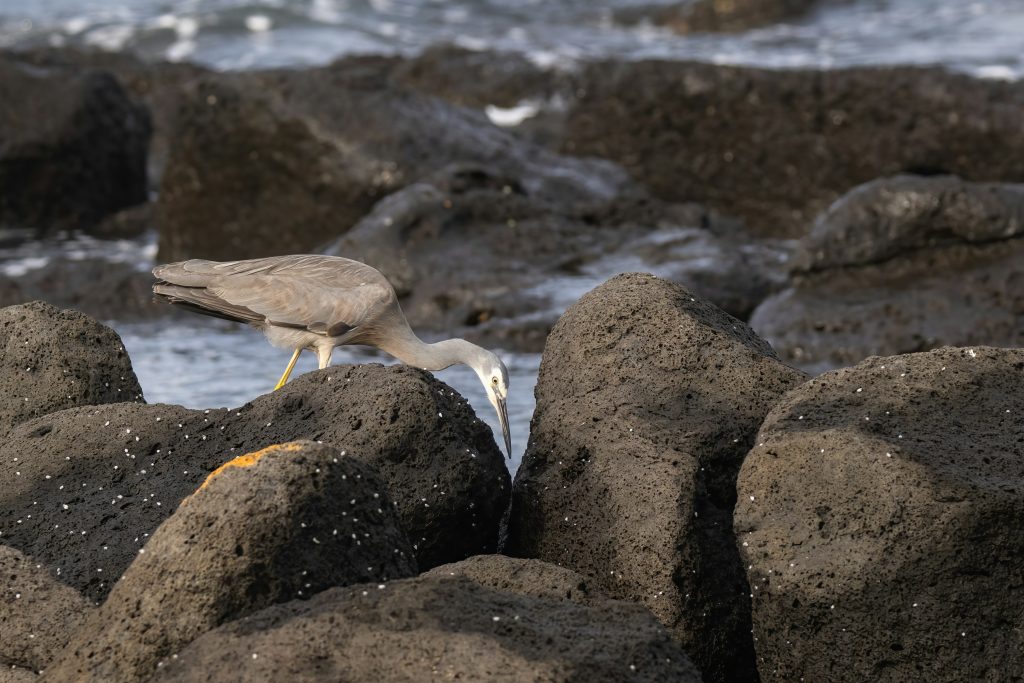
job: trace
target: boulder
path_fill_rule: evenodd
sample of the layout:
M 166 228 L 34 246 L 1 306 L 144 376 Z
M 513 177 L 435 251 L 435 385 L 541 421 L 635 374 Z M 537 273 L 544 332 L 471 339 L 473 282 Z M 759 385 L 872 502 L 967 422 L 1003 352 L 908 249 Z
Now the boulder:
M 160 659 L 179 650 L 206 631 L 270 605 L 309 597 L 329 587 L 412 576 L 417 573 L 413 553 L 382 480 L 370 466 L 329 446 L 307 441 L 275 445 L 231 460 L 213 472 L 195 494 L 183 500 L 175 513 L 162 523 L 103 603 L 44 674 L 44 680 L 70 681 L 132 682 L 148 678 Z
M 923 351 L 943 345 L 987 344 L 1012 346 L 1024 343 L 1024 184 L 970 183 L 951 176 L 926 178 L 903 176 L 872 181 L 848 193 L 819 217 L 811 233 L 800 242 L 794 262 L 795 269 L 788 286 L 760 304 L 751 317 L 751 325 L 771 343 L 785 360 L 816 371 L 854 363 L 870 355 Z
M 520 139 L 490 124 L 482 114 L 465 110 L 395 83 L 389 76 L 394 61 L 379 57 L 342 60 L 328 67 L 299 71 L 255 72 L 204 76 L 192 83 L 182 100 L 159 199 L 160 259 L 254 257 L 310 250 L 347 230 L 382 197 L 450 164 L 480 164 L 516 179 L 531 196 L 563 202 L 609 200 L 630 183 L 622 169 L 610 162 L 563 157 Z
M 67 643 L 71 635 L 89 615 L 94 607 L 76 591 L 54 578 L 47 569 L 13 548 L 0 544 L 0 634 L 0 681 L 4 680 L 5 668 L 9 674 L 11 667 L 20 667 L 29 673 L 45 668 L 51 660 Z
M 76 311 L 58 309 L 48 304 L 38 301 L 0 309 L 0 434 L 31 418 L 74 406 L 108 403 L 142 401 L 142 391 L 120 338 L 113 330 Z
M 61 47 L 38 46 L 16 52 L 14 56 L 21 62 L 48 69 L 57 68 L 74 72 L 98 70 L 112 74 L 133 99 L 144 105 L 152 120 L 152 131 L 147 159 L 147 172 L 149 188 L 154 191 L 158 188 L 169 155 L 169 132 L 175 128 L 182 92 L 188 82 L 209 73 L 207 69 L 188 62 L 169 62 L 144 59 L 128 51 L 115 51 L 79 46 Z
M 541 560 L 514 558 L 501 555 L 478 555 L 459 562 L 438 566 L 423 575 L 441 578 L 455 576 L 467 578 L 484 587 L 501 592 L 553 600 L 568 600 L 584 604 L 590 604 L 601 599 L 588 588 L 586 580 L 576 572 Z
M 746 325 L 676 285 L 646 274 L 631 274 L 614 277 L 582 298 L 563 315 L 547 340 L 536 391 L 537 401 L 528 448 L 516 476 L 505 551 L 512 555 L 538 558 L 577 571 L 593 589 L 612 597 L 641 602 L 675 634 L 708 681 L 749 680 L 756 676 L 750 627 L 748 590 L 732 533 L 735 476 L 765 414 L 782 393 L 804 380 L 803 374 L 778 362 L 771 348 Z
M 174 512 L 180 501 L 195 490 L 209 473 L 232 457 L 274 444 L 300 439 L 320 440 L 372 465 L 383 476 L 422 569 L 496 550 L 499 523 L 507 505 L 511 481 L 489 427 L 475 418 L 466 400 L 427 373 L 404 366 L 338 366 L 299 377 L 281 389 L 236 409 L 192 410 L 170 405 L 116 404 L 66 410 L 27 422 L 10 432 L 0 450 L 0 541 L 31 555 L 92 600 L 102 601 L 157 527 Z
M 308 601 L 294 601 L 224 626 L 199 638 L 175 657 L 165 659 L 153 681 L 340 680 L 389 682 L 432 679 L 489 680 L 501 678 L 547 682 L 566 681 L 700 681 L 699 674 L 665 629 L 638 605 L 608 600 L 596 606 L 496 591 L 463 577 L 422 577 L 393 582 L 327 590 Z
M 864 68 L 820 71 L 772 70 L 684 62 L 623 61 L 590 64 L 582 74 L 566 121 L 563 151 L 606 158 L 621 163 L 659 197 L 673 201 L 696 201 L 742 218 L 759 235 L 794 236 L 803 235 L 814 216 L 844 192 L 857 185 L 884 175 L 954 173 L 973 181 L 1024 181 L 1024 134 L 1019 124 L 1024 107 L 1024 84 L 981 80 L 932 68 Z
M 0 54 L 0 101 L 5 103 L 0 111 L 0 226 L 31 227 L 40 234 L 59 230 L 90 229 L 108 214 L 146 200 L 146 153 L 150 135 L 150 118 L 145 108 L 132 100 L 111 73 L 97 70 L 65 68 L 40 68 L 26 63 L 9 54 Z
M 1024 349 L 950 348 L 903 356 L 870 358 L 852 368 L 827 373 L 788 393 L 770 412 L 740 472 L 734 525 L 752 590 L 754 634 L 762 681 L 1018 681 L 1024 667 L 1021 559 L 1024 550 L 1024 426 L 1019 414 L 1024 401 Z

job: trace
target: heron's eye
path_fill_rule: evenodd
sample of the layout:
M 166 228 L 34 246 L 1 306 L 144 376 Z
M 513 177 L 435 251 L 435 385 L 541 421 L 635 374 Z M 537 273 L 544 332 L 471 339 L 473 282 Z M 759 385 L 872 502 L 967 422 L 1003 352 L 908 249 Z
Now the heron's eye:
M 497 377 L 493 377 L 492 380 L 492 385 L 497 386 L 498 384 L 498 379 Z

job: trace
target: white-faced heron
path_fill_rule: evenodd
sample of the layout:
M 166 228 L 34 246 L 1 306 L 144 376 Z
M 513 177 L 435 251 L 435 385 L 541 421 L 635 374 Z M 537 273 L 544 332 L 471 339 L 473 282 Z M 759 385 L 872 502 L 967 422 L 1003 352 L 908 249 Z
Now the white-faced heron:
M 307 349 L 316 352 L 321 370 L 329 364 L 335 346 L 355 344 L 374 346 L 409 365 L 433 372 L 461 363 L 475 370 L 499 418 L 507 453 L 512 455 L 506 403 L 509 380 L 506 366 L 495 354 L 461 338 L 426 344 L 411 330 L 390 283 L 379 271 L 363 263 L 339 257 L 316 255 L 292 255 L 228 262 L 191 260 L 158 266 L 152 270 L 158 281 L 152 287 L 158 298 L 199 313 L 249 324 L 262 330 L 272 345 L 293 350 L 292 356 L 275 390 L 286 383 L 301 352 Z

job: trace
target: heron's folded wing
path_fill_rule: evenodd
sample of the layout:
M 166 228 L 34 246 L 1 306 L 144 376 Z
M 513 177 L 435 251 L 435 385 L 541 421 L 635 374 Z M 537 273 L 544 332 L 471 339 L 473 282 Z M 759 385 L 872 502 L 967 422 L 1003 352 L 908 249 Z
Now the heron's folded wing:
M 376 282 L 363 282 L 355 280 L 345 287 L 324 283 L 312 278 L 275 274 L 271 275 L 237 275 L 218 278 L 216 283 L 208 285 L 208 290 L 221 299 L 233 305 L 244 307 L 257 313 L 273 324 L 304 328 L 320 334 L 339 336 L 349 329 L 362 325 L 378 316 L 394 299 L 394 293 L 390 286 Z

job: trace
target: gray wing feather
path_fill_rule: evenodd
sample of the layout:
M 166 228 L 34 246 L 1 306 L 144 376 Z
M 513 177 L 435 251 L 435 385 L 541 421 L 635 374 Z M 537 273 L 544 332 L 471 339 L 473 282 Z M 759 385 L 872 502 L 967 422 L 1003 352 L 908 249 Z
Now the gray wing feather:
M 164 265 L 154 269 L 154 275 L 161 280 L 189 288 L 201 288 L 205 295 L 192 297 L 192 303 L 217 310 L 218 305 L 235 313 L 246 310 L 250 318 L 290 327 L 301 327 L 317 333 L 338 336 L 376 317 L 395 301 L 394 291 L 382 274 L 365 264 L 338 257 L 303 255 L 225 262 L 194 260 Z

